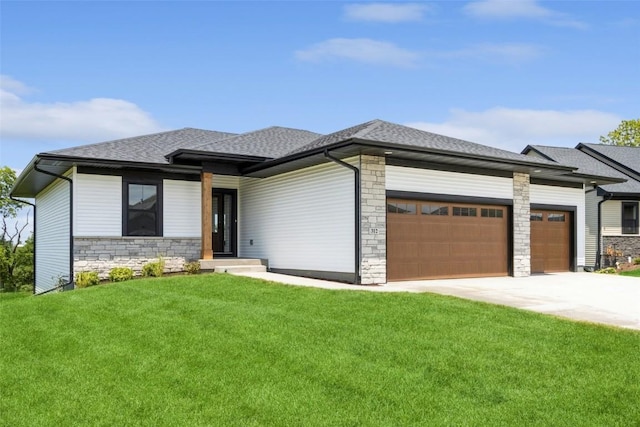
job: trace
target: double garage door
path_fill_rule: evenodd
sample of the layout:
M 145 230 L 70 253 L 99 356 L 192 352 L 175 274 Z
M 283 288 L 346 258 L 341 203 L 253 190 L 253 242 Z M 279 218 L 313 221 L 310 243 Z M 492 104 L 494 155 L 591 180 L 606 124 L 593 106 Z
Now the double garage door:
M 418 200 L 387 199 L 387 277 L 390 281 L 405 280 L 494 276 L 505 276 L 509 274 L 510 209 L 506 206 L 424 201 Z M 532 272 L 569 270 L 570 226 L 570 215 L 566 212 L 532 211 Z M 565 222 L 560 222 L 560 215 L 564 215 Z M 542 214 L 542 220 L 538 221 L 538 214 Z

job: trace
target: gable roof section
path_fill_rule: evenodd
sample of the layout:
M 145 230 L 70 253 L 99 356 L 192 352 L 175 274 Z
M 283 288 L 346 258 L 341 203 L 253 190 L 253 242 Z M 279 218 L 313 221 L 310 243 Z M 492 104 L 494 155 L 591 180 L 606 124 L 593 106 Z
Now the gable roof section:
M 634 178 L 640 181 L 640 147 L 618 146 L 612 145 L 596 144 L 580 143 L 576 148 L 585 153 Z
M 348 141 L 367 143 L 416 149 L 450 153 L 463 155 L 505 160 L 514 162 L 535 163 L 548 166 L 561 166 L 557 163 L 543 159 L 533 159 L 528 156 L 488 146 L 425 131 L 380 120 L 375 120 L 321 137 L 289 154 L 293 154 L 325 147 L 330 147 L 341 142 Z
M 193 147 L 182 147 L 172 152 L 167 152 L 167 158 L 174 160 L 189 154 L 193 155 L 222 154 L 269 158 L 277 158 L 316 139 L 322 135 L 313 132 L 297 129 L 274 126 L 254 131 L 232 136 Z
M 600 161 L 577 148 L 530 145 L 522 153 L 530 152 L 532 150 L 547 158 L 562 164 L 573 166 L 579 168 L 573 173 L 579 175 L 592 176 L 597 179 L 599 177 L 604 178 L 606 183 L 607 178 L 612 178 L 618 181 L 625 180 L 626 182 L 613 183 L 603 184 L 597 185 L 602 189 L 609 193 L 619 193 L 640 194 L 640 182 Z
M 191 128 L 185 128 L 177 130 L 158 133 L 69 148 L 42 153 L 57 156 L 87 159 L 95 159 L 127 162 L 169 164 L 165 155 L 179 148 L 189 148 L 214 143 L 212 142 L 234 136 L 237 134 Z

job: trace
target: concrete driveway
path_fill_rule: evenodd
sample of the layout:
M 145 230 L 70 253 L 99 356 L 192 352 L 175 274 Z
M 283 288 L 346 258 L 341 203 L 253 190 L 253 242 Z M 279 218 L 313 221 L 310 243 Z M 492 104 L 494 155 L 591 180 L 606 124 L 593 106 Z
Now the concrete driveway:
M 310 279 L 271 273 L 245 273 L 244 275 L 293 285 L 317 287 L 328 289 L 344 289 L 380 292 L 430 292 L 503 305 L 578 320 L 598 323 L 640 330 L 640 278 L 590 273 L 564 273 L 537 275 L 521 278 L 505 277 L 394 282 L 378 286 L 358 286 L 321 280 Z

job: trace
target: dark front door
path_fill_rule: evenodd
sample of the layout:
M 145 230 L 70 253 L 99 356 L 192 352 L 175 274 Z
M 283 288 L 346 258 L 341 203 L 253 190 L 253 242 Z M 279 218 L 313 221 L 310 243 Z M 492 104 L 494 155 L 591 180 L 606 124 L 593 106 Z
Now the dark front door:
M 236 243 L 237 233 L 237 191 L 229 189 L 213 189 L 212 202 L 212 243 L 214 256 L 229 256 L 233 257 L 237 255 Z

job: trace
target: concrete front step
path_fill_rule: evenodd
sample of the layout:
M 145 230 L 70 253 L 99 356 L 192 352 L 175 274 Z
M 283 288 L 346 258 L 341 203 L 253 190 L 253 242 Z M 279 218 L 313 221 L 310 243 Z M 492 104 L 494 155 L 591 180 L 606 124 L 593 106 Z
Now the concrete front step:
M 259 272 L 266 272 L 267 270 L 264 265 L 238 265 L 236 266 L 217 266 L 214 270 L 215 273 L 228 273 L 232 274 L 236 273 Z
M 267 260 L 257 259 L 231 258 L 217 258 L 213 259 L 203 259 L 198 262 L 200 262 L 201 270 L 206 271 L 216 271 L 229 270 L 237 268 L 241 271 L 266 271 Z M 256 270 L 242 270 L 245 268 L 256 268 Z

